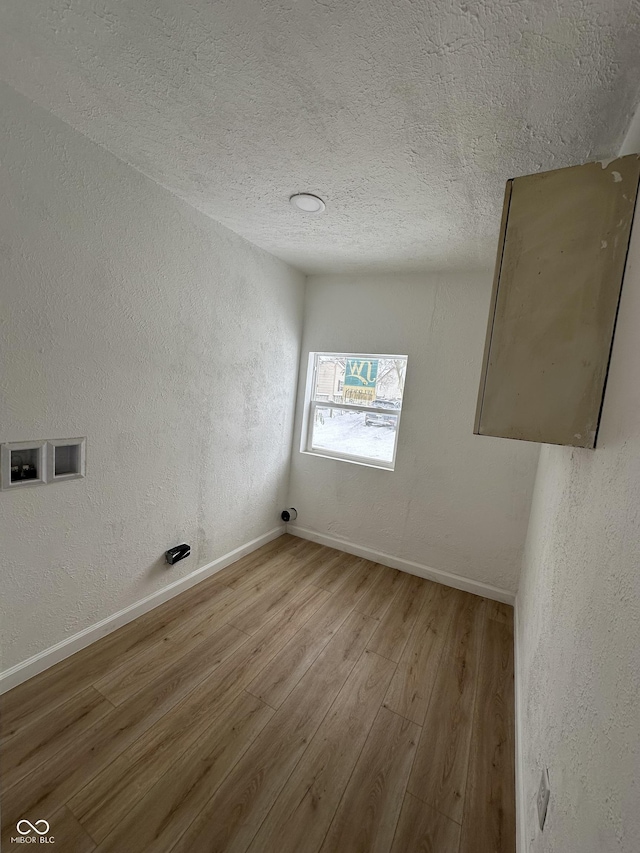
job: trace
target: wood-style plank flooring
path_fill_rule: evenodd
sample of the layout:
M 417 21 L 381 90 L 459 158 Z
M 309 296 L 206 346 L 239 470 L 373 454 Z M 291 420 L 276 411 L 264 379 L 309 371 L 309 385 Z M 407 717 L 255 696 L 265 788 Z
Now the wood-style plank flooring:
M 287 534 L 1 697 L 0 767 L 2 790 L 3 849 L 10 850 L 18 820 L 47 821 L 60 853 L 419 853 L 511 853 L 515 852 L 513 636 L 512 608 L 299 539 Z

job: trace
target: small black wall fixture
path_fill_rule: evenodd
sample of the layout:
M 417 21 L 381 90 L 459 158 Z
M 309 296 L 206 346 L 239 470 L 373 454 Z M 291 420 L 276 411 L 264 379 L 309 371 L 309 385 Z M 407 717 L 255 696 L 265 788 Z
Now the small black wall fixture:
M 297 517 L 297 510 L 294 508 L 287 508 L 282 511 L 281 516 L 282 521 L 287 522 L 295 520 Z
M 168 564 L 173 564 L 189 556 L 190 556 L 190 546 L 187 544 L 183 544 L 170 549 L 165 552 L 165 559 Z

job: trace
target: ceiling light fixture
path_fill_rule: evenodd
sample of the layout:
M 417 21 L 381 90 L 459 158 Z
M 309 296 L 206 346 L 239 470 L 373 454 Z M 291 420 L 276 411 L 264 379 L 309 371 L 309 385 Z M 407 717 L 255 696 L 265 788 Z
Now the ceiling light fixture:
M 317 196 L 307 193 L 298 193 L 300 194 L 295 194 L 290 197 L 290 203 L 295 207 L 305 212 L 312 213 L 319 213 L 325 210 L 325 204 L 323 200 Z

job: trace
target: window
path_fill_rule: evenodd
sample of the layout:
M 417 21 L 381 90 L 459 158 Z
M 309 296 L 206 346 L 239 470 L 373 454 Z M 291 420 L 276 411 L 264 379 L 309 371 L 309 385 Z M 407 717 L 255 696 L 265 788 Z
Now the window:
M 394 469 L 407 362 L 407 356 L 328 353 L 310 353 L 301 451 L 317 455 L 390 470 Z

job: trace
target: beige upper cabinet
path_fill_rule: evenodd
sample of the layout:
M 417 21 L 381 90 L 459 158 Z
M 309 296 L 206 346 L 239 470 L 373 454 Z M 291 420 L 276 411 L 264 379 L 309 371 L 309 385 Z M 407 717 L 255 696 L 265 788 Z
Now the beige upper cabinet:
M 630 155 L 604 164 L 599 162 L 517 178 L 507 182 L 495 275 L 474 432 L 478 434 L 581 447 L 595 447 L 640 174 L 640 155 Z

